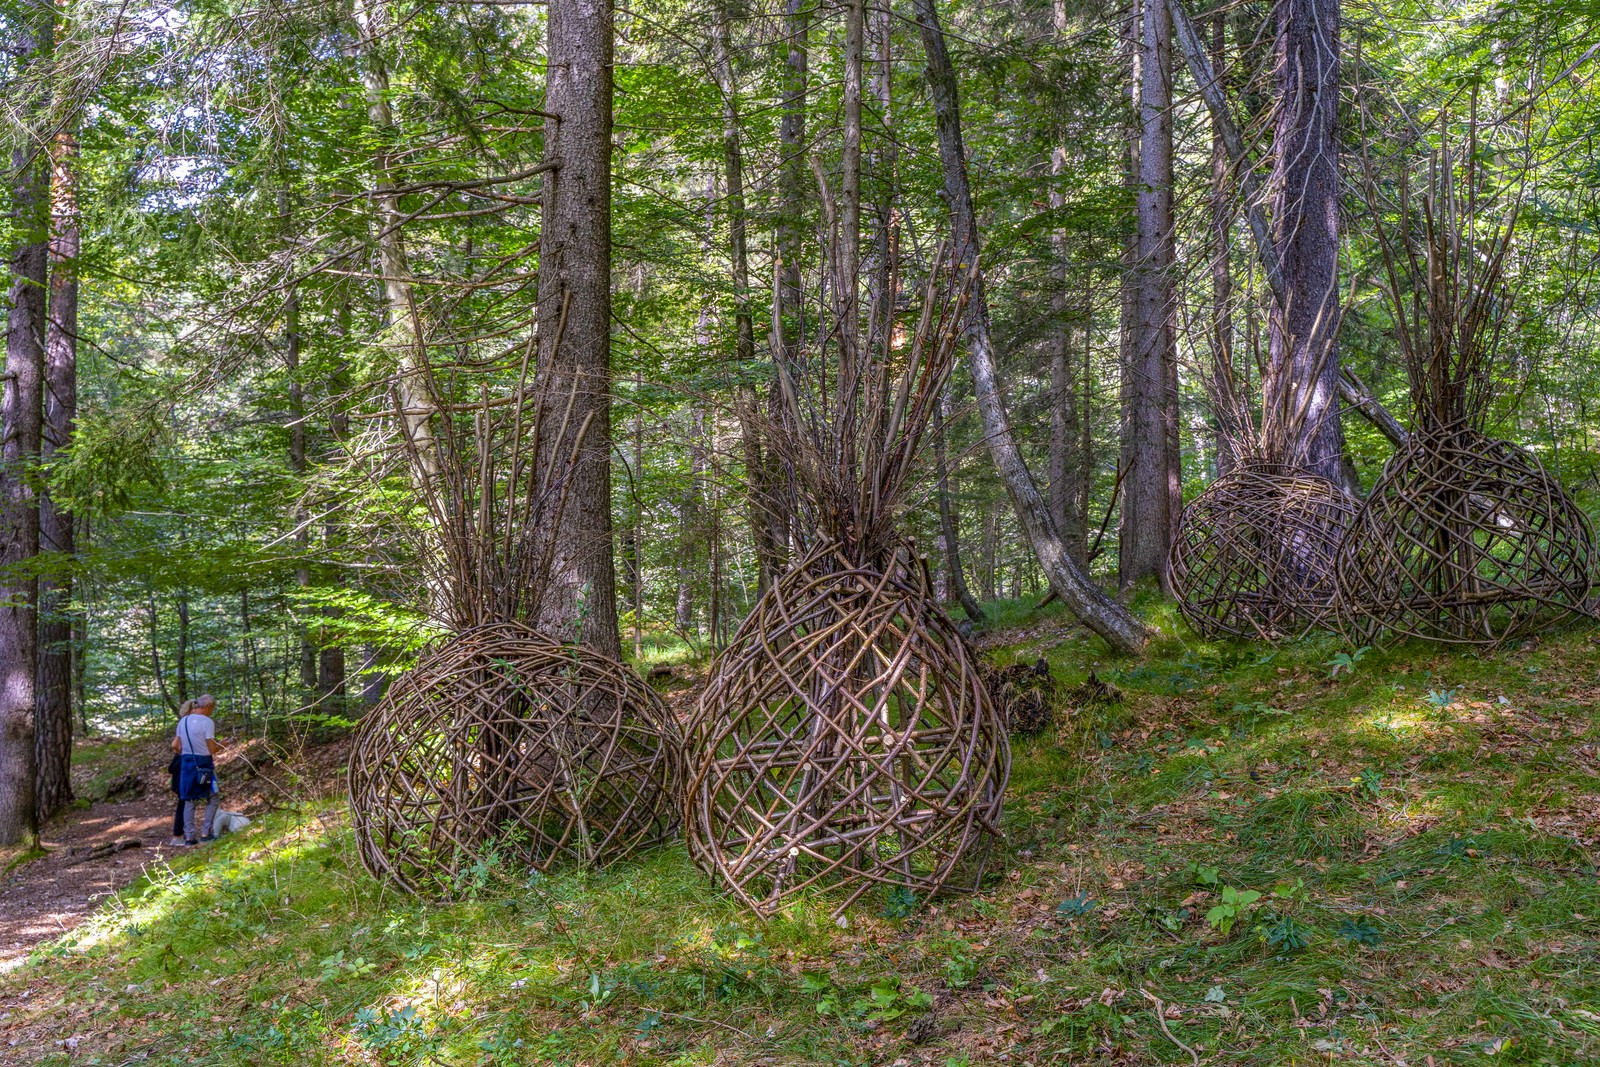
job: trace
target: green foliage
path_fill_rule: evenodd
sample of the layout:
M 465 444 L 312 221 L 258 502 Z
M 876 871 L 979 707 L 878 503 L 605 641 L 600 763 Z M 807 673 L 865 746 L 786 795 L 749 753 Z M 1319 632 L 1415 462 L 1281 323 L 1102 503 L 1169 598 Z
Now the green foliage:
M 1218 930 L 1224 937 L 1228 936 L 1237 923 L 1248 916 L 1262 896 L 1262 892 L 1255 890 L 1240 890 L 1230 886 L 1222 886 L 1218 903 L 1214 905 L 1206 912 L 1205 919 L 1207 924 Z

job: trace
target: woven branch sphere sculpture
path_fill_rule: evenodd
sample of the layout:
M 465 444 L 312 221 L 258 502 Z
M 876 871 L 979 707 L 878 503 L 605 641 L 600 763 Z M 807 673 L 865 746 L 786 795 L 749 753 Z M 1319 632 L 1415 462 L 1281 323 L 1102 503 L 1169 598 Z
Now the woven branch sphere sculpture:
M 681 745 L 674 721 L 657 695 L 629 668 L 589 649 L 560 644 L 519 622 L 500 622 L 472 628 L 453 637 L 393 685 L 358 733 L 349 769 L 350 798 L 360 855 L 368 870 L 415 893 L 451 896 L 468 870 L 493 854 L 504 863 L 546 870 L 562 861 L 597 866 L 670 838 L 677 828 L 682 765 Z
M 1337 570 L 1340 619 L 1348 634 L 1367 641 L 1384 631 L 1452 643 L 1494 646 L 1571 611 L 1583 611 L 1591 588 L 1593 534 L 1586 515 L 1530 452 L 1462 424 L 1447 429 L 1418 432 L 1388 461 L 1363 506 L 1341 551 Z
M 1241 637 L 1279 640 L 1300 636 L 1315 626 L 1333 621 L 1336 553 L 1356 513 L 1356 504 L 1334 484 L 1316 474 L 1294 466 L 1258 463 L 1238 466 L 1212 483 L 1183 513 L 1171 554 L 1170 578 L 1183 615 L 1197 631 L 1208 637 Z
M 834 546 L 822 546 L 770 588 L 717 664 L 691 731 L 693 760 L 687 797 L 686 832 L 693 857 L 760 915 L 769 916 L 795 895 L 822 885 L 841 883 L 847 891 L 835 914 L 876 886 L 901 895 L 901 904 L 929 899 L 943 888 L 977 889 L 998 821 L 1010 761 L 1005 730 L 964 640 L 930 595 L 922 569 L 901 556 L 885 571 L 850 564 Z

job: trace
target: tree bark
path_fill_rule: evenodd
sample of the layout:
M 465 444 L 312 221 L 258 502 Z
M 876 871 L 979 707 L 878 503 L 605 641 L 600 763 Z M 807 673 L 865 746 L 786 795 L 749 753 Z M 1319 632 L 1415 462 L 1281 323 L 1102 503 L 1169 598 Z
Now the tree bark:
M 399 196 L 395 192 L 392 160 L 397 147 L 398 131 L 390 103 L 390 77 L 385 47 L 393 28 L 384 0 L 354 0 L 353 15 L 357 31 L 361 73 L 370 124 L 374 132 L 373 169 L 379 268 L 386 313 L 388 341 L 397 358 L 396 395 L 399 423 L 419 480 L 429 484 L 437 474 L 437 459 L 431 420 L 438 407 L 429 373 L 402 236 Z
M 1286 282 L 1266 214 L 1261 204 L 1259 184 L 1240 129 L 1199 34 L 1179 0 L 1165 0 L 1173 19 L 1174 37 L 1211 116 L 1216 132 L 1222 137 L 1238 180 L 1255 251 L 1276 308 L 1289 307 Z M 1339 395 L 1397 447 L 1403 446 L 1410 436 L 1401 424 L 1350 371 L 1342 369 L 1338 381 Z
M 700 412 L 695 410 L 692 418 L 690 444 L 690 475 L 680 502 L 680 534 L 674 621 L 679 633 L 688 634 L 695 629 L 695 619 L 693 601 L 695 566 L 698 556 L 697 547 L 703 539 L 701 508 L 702 500 L 702 480 L 706 464 Z M 706 329 L 705 321 L 709 312 L 702 308 L 702 332 Z
M 952 490 L 949 469 L 945 423 L 945 409 L 948 405 L 948 387 L 933 415 L 933 432 L 936 467 L 936 489 L 945 562 L 951 589 L 967 616 L 973 623 L 981 626 L 987 622 L 987 617 L 981 606 L 973 596 L 966 581 L 959 545 L 959 532 L 952 500 Z
M 778 167 L 779 204 L 775 224 L 776 253 L 775 320 L 781 327 L 781 337 L 775 339 L 773 358 L 792 371 L 798 367 L 808 337 L 801 277 L 802 250 L 808 183 L 806 140 L 810 19 L 814 0 L 785 0 L 785 47 L 779 139 L 780 157 Z M 773 503 L 769 517 L 772 540 L 788 559 L 792 541 L 791 524 L 796 493 L 792 474 L 782 467 L 774 450 L 768 450 L 769 482 Z M 768 412 L 775 421 L 788 418 L 779 375 L 775 374 L 768 393 Z
M 857 336 L 862 197 L 861 192 L 861 157 L 865 0 L 846 0 L 845 52 L 844 61 L 842 155 L 839 283 L 844 322 L 852 342 Z
M 14 24 L 13 80 L 7 105 L 21 110 L 26 126 L 12 154 L 12 232 L 10 305 L 6 325 L 6 360 L 0 416 L 0 569 L 6 576 L 0 586 L 0 776 L 0 845 L 29 844 L 37 840 L 35 792 L 36 764 L 37 580 L 23 575 L 38 555 L 40 544 L 39 512 L 31 475 L 41 447 L 45 357 L 50 196 L 49 157 L 42 134 L 48 106 L 42 76 L 52 44 L 54 6 L 37 2 L 32 13 Z
M 58 560 L 40 580 L 38 687 L 36 723 L 36 807 L 41 824 L 73 799 L 70 774 L 73 734 L 73 623 L 72 594 L 76 546 L 74 517 L 45 493 L 40 496 L 40 550 L 58 555 Z M 45 350 L 45 384 L 40 454 L 45 463 L 72 440 L 77 406 L 78 262 L 81 241 L 77 187 L 77 142 L 72 132 L 62 131 L 52 145 L 52 231 L 49 255 L 48 317 Z
M 1072 559 L 1050 519 L 1047 504 L 1036 486 L 1012 434 L 1002 401 L 981 269 L 976 271 L 968 313 L 967 331 L 969 359 L 978 405 L 992 458 L 1011 499 L 1012 505 L 1054 592 L 1086 624 L 1118 652 L 1137 653 L 1147 643 L 1147 630 L 1123 607 L 1107 596 Z M 968 178 L 960 121 L 956 79 L 933 0 L 914 0 L 914 9 L 927 57 L 946 196 L 950 207 L 955 263 L 977 267 L 981 243 Z
M 778 542 L 769 513 L 775 506 L 768 462 L 764 454 L 757 390 L 748 379 L 755 361 L 755 350 L 747 241 L 747 219 L 737 87 L 732 64 L 727 0 L 716 0 L 713 28 L 713 55 L 722 104 L 724 164 L 730 254 L 735 305 L 735 353 L 736 407 L 746 468 L 748 519 L 757 557 L 759 593 L 764 593 L 783 566 L 783 545 Z
M 1174 244 L 1170 21 L 1162 0 L 1146 0 L 1141 5 L 1137 66 L 1138 139 L 1135 166 L 1136 235 L 1133 250 L 1131 335 L 1122 372 L 1122 468 L 1124 475 L 1119 541 L 1119 578 L 1123 586 L 1151 577 L 1166 585 L 1167 562 L 1181 505 L 1181 473 L 1177 448 L 1176 354 L 1172 322 Z
M 538 308 L 538 367 L 551 396 L 575 398 L 565 440 L 560 425 L 549 426 L 544 455 L 571 455 L 573 434 L 590 419 L 568 482 L 568 495 L 556 538 L 557 547 L 539 620 L 548 631 L 620 659 L 613 559 L 610 462 L 611 194 L 613 15 L 610 0 L 550 0 L 547 11 L 547 76 L 545 110 L 560 117 L 546 124 L 545 160 L 558 166 L 547 178 L 542 197 Z
M 190 616 L 188 590 L 181 590 L 177 598 L 176 609 L 178 621 L 178 629 L 174 662 L 176 681 L 176 699 L 180 705 L 190 699 L 189 686 L 189 662 Z
M 1282 0 L 1277 6 L 1273 167 L 1270 186 L 1272 197 L 1272 237 L 1281 267 L 1287 300 L 1269 315 L 1269 365 L 1263 384 L 1263 410 L 1283 426 L 1285 459 L 1303 465 L 1340 485 L 1343 481 L 1344 440 L 1338 417 L 1339 359 L 1336 334 L 1340 318 L 1337 119 L 1339 90 L 1339 0 Z
M 301 332 L 299 291 L 295 289 L 289 293 L 285 304 L 284 361 L 288 382 L 289 420 L 289 467 L 295 478 L 297 490 L 303 490 L 309 467 L 304 385 L 301 380 Z M 308 625 L 298 625 L 300 684 L 307 701 L 314 701 L 318 680 L 317 656 Z M 296 528 L 295 543 L 297 557 L 296 584 L 302 594 L 309 590 L 312 580 L 309 563 L 310 535 L 308 516 L 303 508 L 297 507 L 293 519 Z M 287 193 L 279 191 L 279 212 L 286 220 L 290 218 Z M 308 606 L 302 601 L 302 611 Z
M 1056 288 L 1052 298 L 1053 328 L 1050 371 L 1051 375 L 1049 501 L 1051 516 L 1078 566 L 1087 567 L 1087 513 L 1079 508 L 1079 500 L 1087 498 L 1079 481 L 1084 467 L 1076 453 L 1081 436 L 1080 420 L 1086 417 L 1079 412 L 1074 371 L 1075 358 L 1068 321 L 1069 245 L 1064 229 L 1052 238 L 1056 257 L 1055 276 Z M 1058 143 L 1052 148 L 1050 206 L 1058 212 L 1066 208 L 1066 197 L 1059 185 L 1067 170 L 1067 147 Z M 1069 27 L 1066 0 L 1053 0 L 1053 28 L 1058 38 L 1065 40 Z M 1087 334 L 1091 324 L 1086 316 L 1082 328 Z
M 1216 475 L 1224 475 L 1236 464 L 1238 448 L 1252 436 L 1253 427 L 1242 424 L 1249 414 L 1235 375 L 1233 348 L 1231 245 L 1232 209 L 1230 199 L 1230 158 L 1219 125 L 1213 120 L 1211 154 L 1212 185 L 1210 198 L 1212 307 L 1210 337 L 1212 365 L 1210 387 L 1216 427 Z M 1225 70 L 1225 12 L 1217 11 L 1211 17 L 1211 59 L 1214 70 Z

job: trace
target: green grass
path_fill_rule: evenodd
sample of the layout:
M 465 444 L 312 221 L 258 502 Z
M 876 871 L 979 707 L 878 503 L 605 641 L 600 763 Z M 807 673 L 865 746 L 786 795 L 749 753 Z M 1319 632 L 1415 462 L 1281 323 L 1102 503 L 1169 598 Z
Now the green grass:
M 0 980 L 13 1026 L 56 1036 L 87 1034 L 72 1062 L 272 1064 L 892 1064 L 1192 1064 L 1246 1064 L 1573 1064 L 1600 1061 L 1600 893 L 1593 849 L 1600 802 L 1600 720 L 1589 633 L 1559 633 L 1532 650 L 1464 654 L 1411 645 L 1361 654 L 1326 636 L 1282 647 L 1197 641 L 1158 601 L 1141 607 L 1165 634 L 1141 661 L 1116 660 L 1064 628 L 1065 616 L 1012 611 L 1019 638 L 999 658 L 1045 655 L 1068 686 L 1094 670 L 1125 693 L 1123 703 L 1074 709 L 1052 736 L 1017 744 L 1006 815 L 1007 861 L 984 892 L 899 918 L 897 903 L 874 895 L 834 926 L 826 897 L 805 901 L 765 925 L 737 910 L 674 846 L 600 872 L 542 878 L 491 870 L 478 900 L 431 906 L 385 892 L 363 874 L 335 803 L 276 814 L 133 885 L 87 924 Z M 67 1062 L 53 1044 L 29 1055 Z M 1164 1029 L 1150 996 L 1167 1006 Z

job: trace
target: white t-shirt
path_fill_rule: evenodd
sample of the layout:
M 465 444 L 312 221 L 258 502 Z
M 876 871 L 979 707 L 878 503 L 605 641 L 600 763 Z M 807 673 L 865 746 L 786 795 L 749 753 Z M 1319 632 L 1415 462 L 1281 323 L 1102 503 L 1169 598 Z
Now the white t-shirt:
M 182 754 L 209 756 L 210 750 L 207 741 L 215 737 L 215 725 L 212 717 L 199 713 L 192 713 L 179 720 L 176 729 L 176 735 L 180 742 Z

